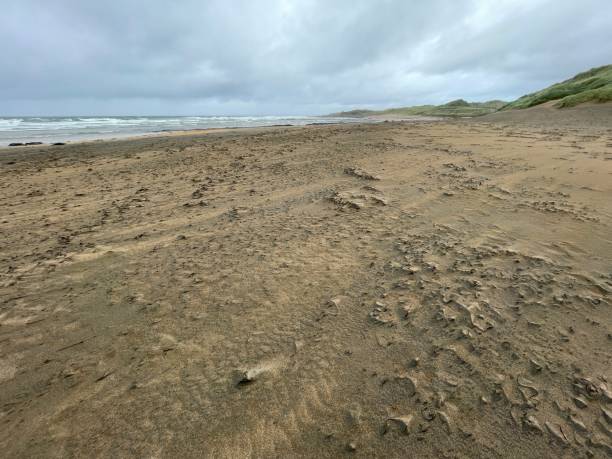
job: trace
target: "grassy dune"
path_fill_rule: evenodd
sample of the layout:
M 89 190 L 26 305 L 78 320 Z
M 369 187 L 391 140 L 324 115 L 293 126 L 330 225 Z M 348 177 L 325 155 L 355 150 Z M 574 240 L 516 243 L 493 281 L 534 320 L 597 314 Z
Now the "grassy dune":
M 579 74 L 570 79 L 553 85 L 540 91 L 525 95 L 513 102 L 506 105 L 503 109 L 519 109 L 526 108 L 552 101 L 556 101 L 555 106 L 559 108 L 572 107 L 587 102 L 605 102 L 612 101 L 612 65 L 598 67 Z
M 462 99 L 459 99 L 442 105 L 427 105 L 395 108 L 378 111 L 370 110 L 355 110 L 337 113 L 329 116 L 354 117 L 361 117 L 385 115 L 410 116 L 433 116 L 456 117 L 465 117 L 478 116 L 494 112 L 498 110 L 507 103 L 497 100 L 485 102 L 468 102 Z
M 485 102 L 468 102 L 462 99 L 455 100 L 442 105 L 427 105 L 395 108 L 378 111 L 358 109 L 333 114 L 329 116 L 350 117 L 362 117 L 388 115 L 405 116 L 471 117 L 489 114 L 501 110 L 522 109 L 531 107 L 552 101 L 556 101 L 554 106 L 558 108 L 571 107 L 588 102 L 601 103 L 612 101 L 612 65 L 606 65 L 583 72 L 567 80 L 530 94 L 525 95 L 514 101 L 509 103 L 497 100 Z

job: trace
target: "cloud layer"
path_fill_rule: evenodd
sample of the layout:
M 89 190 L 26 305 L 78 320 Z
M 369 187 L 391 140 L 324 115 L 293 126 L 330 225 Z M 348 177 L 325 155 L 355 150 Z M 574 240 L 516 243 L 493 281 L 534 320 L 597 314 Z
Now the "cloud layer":
M 0 17 L 0 50 L 3 62 L 0 78 L 0 116 L 23 114 L 313 114 L 356 107 L 382 107 L 442 102 L 461 97 L 472 100 L 513 98 L 594 66 L 612 63 L 612 5 L 609 0 L 483 0 L 257 0 L 179 0 L 110 0 L 105 2 L 74 0 L 5 0 Z

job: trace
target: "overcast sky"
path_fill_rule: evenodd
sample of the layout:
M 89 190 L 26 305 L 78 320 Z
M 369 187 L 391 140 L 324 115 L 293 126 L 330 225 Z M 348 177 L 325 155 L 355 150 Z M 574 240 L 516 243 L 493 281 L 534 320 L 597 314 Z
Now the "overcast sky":
M 589 68 L 612 63 L 612 0 L 140 0 L 3 0 L 0 9 L 0 115 L 172 114 L 318 114 L 359 107 L 383 107 L 445 102 L 459 97 L 474 101 L 512 99 Z

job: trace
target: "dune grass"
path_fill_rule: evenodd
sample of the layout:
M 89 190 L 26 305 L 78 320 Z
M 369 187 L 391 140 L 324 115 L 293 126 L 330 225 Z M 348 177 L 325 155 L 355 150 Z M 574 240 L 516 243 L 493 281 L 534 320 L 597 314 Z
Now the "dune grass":
M 612 102 L 612 84 L 609 84 L 603 87 L 582 92 L 578 94 L 567 96 L 557 103 L 556 106 L 560 108 L 572 107 L 587 102 L 597 103 Z
M 588 70 L 562 82 L 554 84 L 549 87 L 533 93 L 525 95 L 514 101 L 509 103 L 497 100 L 485 102 L 468 102 L 462 99 L 457 99 L 442 105 L 427 105 L 395 108 L 378 111 L 361 109 L 337 113 L 329 116 L 350 117 L 362 117 L 386 115 L 405 116 L 471 117 L 484 115 L 501 110 L 522 109 L 553 101 L 555 107 L 560 108 L 573 107 L 587 102 L 596 103 L 612 102 L 612 65 L 607 65 Z
M 455 117 L 467 117 L 478 116 L 494 112 L 506 105 L 506 102 L 497 100 L 484 102 L 475 102 L 471 103 L 462 99 L 458 99 L 442 105 L 426 105 L 407 107 L 394 108 L 380 111 L 366 110 L 355 110 L 336 113 L 329 116 L 352 117 L 363 117 L 381 115 L 412 116 L 432 116 Z
M 612 101 L 612 64 L 607 66 L 597 67 L 581 73 L 569 79 L 551 86 L 542 90 L 523 96 L 515 101 L 510 103 L 503 107 L 504 110 L 509 109 L 518 109 L 527 108 L 544 103 L 552 101 L 557 101 L 555 106 L 560 108 L 576 106 L 576 105 L 587 102 L 605 102 Z

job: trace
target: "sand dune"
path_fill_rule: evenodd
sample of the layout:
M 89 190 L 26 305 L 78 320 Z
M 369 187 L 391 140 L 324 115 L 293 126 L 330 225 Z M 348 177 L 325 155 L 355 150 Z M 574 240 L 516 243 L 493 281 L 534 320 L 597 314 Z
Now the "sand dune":
M 604 457 L 612 454 L 611 316 L 612 266 L 612 126 L 571 110 L 564 120 L 523 112 L 516 116 L 533 116 L 531 124 L 502 114 L 479 120 L 236 130 L 0 152 L 0 449 L 6 457 L 437 457 L 543 458 Z

